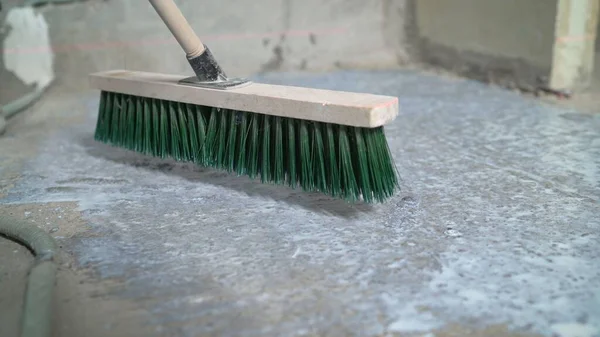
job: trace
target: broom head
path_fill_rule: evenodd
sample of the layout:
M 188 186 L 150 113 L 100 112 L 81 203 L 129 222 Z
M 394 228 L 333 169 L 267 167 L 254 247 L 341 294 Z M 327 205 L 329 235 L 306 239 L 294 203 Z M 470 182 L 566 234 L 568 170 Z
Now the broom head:
M 399 188 L 399 177 L 384 132 L 384 125 L 394 119 L 399 111 L 397 97 L 255 83 L 234 89 L 222 90 L 181 84 L 184 76 L 117 70 L 91 74 L 91 85 L 101 92 L 95 140 L 160 158 L 172 158 L 259 179 L 264 183 L 283 184 L 308 191 L 320 192 L 349 201 L 382 202 L 392 196 Z

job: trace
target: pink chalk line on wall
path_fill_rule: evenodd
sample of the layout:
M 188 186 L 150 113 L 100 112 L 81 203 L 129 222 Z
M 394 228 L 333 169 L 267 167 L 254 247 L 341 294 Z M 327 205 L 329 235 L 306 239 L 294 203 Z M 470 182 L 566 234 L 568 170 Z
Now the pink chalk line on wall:
M 132 41 L 113 41 L 89 43 L 81 43 L 58 45 L 52 47 L 52 50 L 46 47 L 11 48 L 4 50 L 4 53 L 11 54 L 32 54 L 53 52 L 56 53 L 64 53 L 76 51 L 91 50 L 100 50 L 131 47 L 136 46 L 154 46 L 167 45 L 176 43 L 175 39 L 171 37 L 159 37 L 161 38 L 144 39 Z M 222 34 L 201 36 L 202 40 L 207 42 L 214 41 L 240 40 L 261 39 L 285 36 L 286 37 L 308 37 L 312 35 L 317 36 L 323 36 L 340 35 L 348 33 L 349 29 L 341 27 L 318 30 L 291 30 L 257 33 L 244 33 Z

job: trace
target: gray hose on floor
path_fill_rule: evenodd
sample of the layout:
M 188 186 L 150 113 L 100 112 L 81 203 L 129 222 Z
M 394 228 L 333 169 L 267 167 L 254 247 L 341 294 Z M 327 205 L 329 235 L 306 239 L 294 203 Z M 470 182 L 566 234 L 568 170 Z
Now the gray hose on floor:
M 57 267 L 56 263 L 57 257 L 57 245 L 53 238 L 41 229 L 35 226 L 0 215 L 0 234 L 18 242 L 29 248 L 35 256 L 35 262 L 29 274 L 21 319 L 21 337 L 50 337 L 52 333 L 52 303 Z
M 3 106 L 0 106 L 0 114 L 7 119 L 11 118 L 15 114 L 25 109 L 40 99 L 44 92 L 44 89 L 37 88 L 33 92 L 26 94 L 19 98 Z
M 41 98 L 45 90 L 38 88 L 32 92 L 25 95 L 3 106 L 0 106 L 0 136 L 4 132 L 6 125 L 8 119 L 12 117 L 19 112 L 21 112 Z

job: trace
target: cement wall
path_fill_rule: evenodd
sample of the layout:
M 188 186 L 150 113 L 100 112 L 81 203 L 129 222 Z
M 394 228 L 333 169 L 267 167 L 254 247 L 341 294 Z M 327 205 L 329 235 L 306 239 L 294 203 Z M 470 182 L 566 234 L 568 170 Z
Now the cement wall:
M 449 1 L 427 0 L 417 0 L 416 5 L 417 26 L 419 38 L 421 42 L 420 54 L 424 61 L 445 67 L 464 75 L 494 82 L 516 81 L 516 86 L 533 85 L 538 77 L 547 76 L 552 64 L 552 50 L 554 42 L 554 26 L 557 10 L 557 0 L 530 0 L 526 1 L 516 0 L 457 0 Z
M 460 75 L 523 89 L 532 89 L 549 78 L 551 71 L 558 0 L 457 0 L 449 1 L 427 0 L 308 0 L 304 1 L 280 0 L 229 0 L 225 2 L 176 0 L 194 28 L 209 46 L 228 74 L 232 76 L 247 76 L 255 73 L 280 70 L 325 71 L 342 68 L 389 68 L 416 61 L 444 68 Z M 78 90 L 87 87 L 87 74 L 95 71 L 119 68 L 183 74 L 191 73 L 180 48 L 147 1 L 105 0 L 82 0 L 67 4 L 40 6 L 35 10 L 47 23 L 51 47 L 35 47 L 25 38 L 23 46 L 10 46 L 12 55 L 18 55 L 24 69 L 44 55 L 51 54 L 55 83 L 68 90 Z M 0 0 L 3 6 L 0 18 L 0 69 L 0 104 L 32 89 L 6 68 L 3 59 L 3 42 L 11 29 L 4 21 L 5 14 L 24 0 Z
M 600 10 L 598 13 L 598 19 L 597 21 L 598 23 L 596 27 L 597 27 L 596 36 L 596 41 L 595 48 L 596 46 L 596 51 L 600 51 Z
M 319 0 L 294 1 L 290 0 L 228 0 L 225 5 L 222 1 L 176 1 L 196 31 L 211 49 L 229 76 L 246 76 L 257 72 L 287 70 L 321 71 L 342 68 L 392 68 L 408 57 L 403 40 L 406 0 L 337 0 L 324 2 Z M 58 83 L 64 88 L 79 89 L 86 86 L 88 72 L 120 68 L 182 74 L 191 73 L 182 51 L 147 1 L 104 0 L 90 0 L 78 3 L 45 6 L 38 9 L 47 21 L 53 50 L 12 50 L 18 53 L 54 53 L 54 69 Z

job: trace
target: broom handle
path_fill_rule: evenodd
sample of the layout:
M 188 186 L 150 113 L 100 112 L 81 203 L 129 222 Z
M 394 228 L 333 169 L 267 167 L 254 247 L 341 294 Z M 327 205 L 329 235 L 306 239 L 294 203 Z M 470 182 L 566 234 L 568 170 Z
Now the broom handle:
M 173 0 L 149 0 L 154 8 L 185 52 L 188 59 L 191 59 L 201 55 L 205 49 L 204 45 L 194 31 Z

